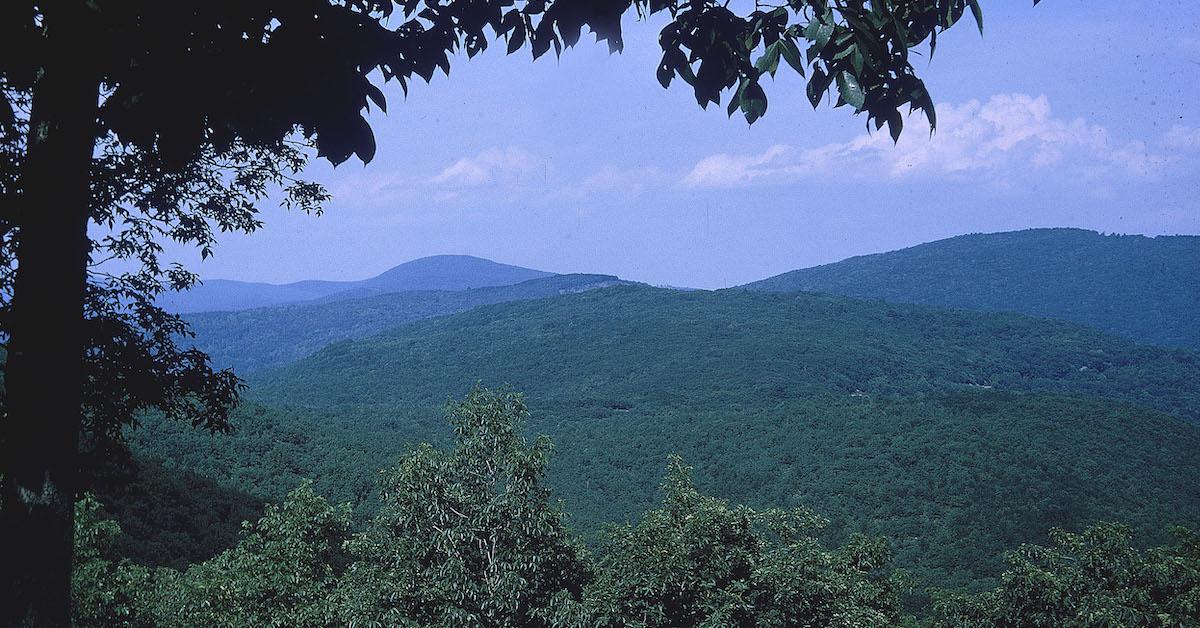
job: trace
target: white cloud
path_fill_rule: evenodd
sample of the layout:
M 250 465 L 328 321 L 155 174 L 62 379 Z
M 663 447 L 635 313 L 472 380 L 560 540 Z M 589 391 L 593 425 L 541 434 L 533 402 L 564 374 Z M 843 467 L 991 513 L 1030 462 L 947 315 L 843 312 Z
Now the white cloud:
M 612 165 L 605 165 L 578 183 L 570 187 L 568 196 L 576 196 L 600 193 L 616 193 L 626 196 L 637 196 L 652 188 L 669 186 L 673 178 L 657 166 L 620 167 Z
M 795 151 L 790 146 L 776 145 L 757 155 L 745 155 L 715 154 L 700 160 L 684 178 L 683 184 L 692 187 L 735 187 L 752 183 L 756 180 L 774 174 L 781 168 L 780 161 Z
M 399 168 L 374 167 L 354 172 L 340 172 L 330 187 L 336 202 L 341 205 L 387 208 L 407 206 L 416 198 L 458 204 L 476 202 L 485 195 L 492 204 L 497 201 L 496 187 L 504 190 L 503 198 L 512 198 L 534 191 L 549 170 L 545 162 L 526 150 L 516 147 L 488 149 L 474 155 L 455 160 L 435 174 L 414 172 Z
M 1114 140 L 1105 128 L 1080 118 L 1070 120 L 1055 117 L 1045 96 L 1033 97 L 1021 94 L 995 95 L 985 103 L 971 101 L 962 105 L 939 106 L 939 130 L 932 136 L 916 133 L 905 134 L 898 145 L 889 151 L 886 141 L 876 141 L 874 148 L 893 176 L 963 172 L 990 172 L 998 176 L 1017 175 L 1030 169 L 1058 167 L 1093 176 L 1122 172 L 1139 177 L 1152 176 L 1164 166 L 1164 157 L 1151 152 L 1143 142 Z
M 1175 125 L 1164 134 L 1161 141 L 1165 147 L 1179 151 L 1191 151 L 1200 150 L 1200 128 L 1193 128 L 1180 125 Z
M 487 150 L 473 156 L 460 158 L 431 179 L 433 183 L 450 187 L 473 187 L 491 184 L 519 184 L 533 175 L 538 169 L 538 160 L 530 153 L 515 146 L 503 149 L 495 148 Z
M 1056 118 L 1047 99 L 1020 94 L 997 95 L 984 102 L 975 100 L 962 104 L 938 105 L 938 130 L 931 137 L 920 113 L 909 118 L 909 125 L 896 146 L 886 132 L 857 137 L 848 141 L 805 150 L 778 144 L 759 154 L 743 155 L 717 154 L 701 159 L 680 182 L 686 187 L 738 187 L 769 177 L 783 184 L 816 173 L 851 171 L 874 175 L 880 171 L 895 179 L 962 174 L 985 175 L 1001 185 L 1037 170 L 1053 169 L 1086 179 L 1116 175 L 1150 177 L 1160 173 L 1171 159 L 1140 141 L 1115 141 L 1104 127 L 1079 119 Z M 1178 145 L 1195 142 L 1190 129 L 1171 130 L 1170 141 Z
M 396 199 L 408 197 L 419 190 L 421 183 L 413 178 L 382 168 L 377 169 L 367 168 L 357 172 L 342 174 L 330 186 L 330 190 L 336 202 L 347 202 L 358 205 L 379 205 L 391 203 Z

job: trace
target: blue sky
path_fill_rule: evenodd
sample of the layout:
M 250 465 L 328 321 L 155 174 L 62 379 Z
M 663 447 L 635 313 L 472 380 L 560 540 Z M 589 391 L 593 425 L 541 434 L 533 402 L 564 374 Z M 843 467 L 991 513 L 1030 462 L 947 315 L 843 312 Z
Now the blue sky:
M 782 72 L 769 88 L 770 110 L 753 128 L 715 108 L 701 111 L 683 83 L 664 91 L 654 79 L 659 21 L 626 23 L 626 53 L 611 57 L 604 46 L 586 42 L 562 55 L 531 62 L 526 52 L 507 58 L 496 48 L 409 92 L 388 89 L 390 115 L 373 115 L 379 149 L 374 163 L 315 164 L 307 175 L 326 184 L 336 197 L 321 218 L 268 210 L 265 229 L 249 237 L 225 237 L 211 260 L 185 259 L 205 277 L 280 282 L 311 278 L 356 280 L 404 261 L 431 254 L 462 253 L 558 272 L 603 272 L 658 284 L 713 288 L 733 285 L 797 268 L 970 232 L 1071 225 L 1107 232 L 1155 234 L 1200 233 L 1200 6 L 1188 1 L 1044 0 L 1036 9 L 1019 0 L 985 0 L 985 36 L 965 22 L 940 41 L 936 57 L 919 67 L 937 103 L 940 125 L 934 137 L 914 117 L 898 147 L 843 109 L 809 107 L 799 78 Z

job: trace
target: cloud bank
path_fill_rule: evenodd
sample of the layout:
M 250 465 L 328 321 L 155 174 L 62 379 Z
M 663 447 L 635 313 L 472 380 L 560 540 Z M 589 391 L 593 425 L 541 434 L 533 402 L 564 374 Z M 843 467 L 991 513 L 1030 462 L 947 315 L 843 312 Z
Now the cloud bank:
M 774 145 L 757 154 L 741 155 L 718 153 L 699 160 L 679 182 L 686 188 L 732 188 L 765 182 L 787 183 L 834 171 L 856 173 L 875 179 L 881 174 L 892 179 L 956 176 L 983 176 L 996 183 L 1009 183 L 1046 169 L 1084 180 L 1116 177 L 1153 178 L 1180 158 L 1180 153 L 1200 148 L 1200 130 L 1176 126 L 1153 145 L 1133 140 L 1116 140 L 1105 128 L 1080 118 L 1066 119 L 1055 116 L 1046 97 L 1012 94 L 994 96 L 985 102 L 973 100 L 963 104 L 938 105 L 938 130 L 931 136 L 920 115 L 909 118 L 910 125 L 896 146 L 887 134 L 879 132 L 808 150 L 786 145 Z
M 515 147 L 489 149 L 472 156 L 460 158 L 431 179 L 432 183 L 447 187 L 476 187 L 491 184 L 518 184 L 534 175 L 538 169 L 538 160 L 534 155 L 523 149 Z

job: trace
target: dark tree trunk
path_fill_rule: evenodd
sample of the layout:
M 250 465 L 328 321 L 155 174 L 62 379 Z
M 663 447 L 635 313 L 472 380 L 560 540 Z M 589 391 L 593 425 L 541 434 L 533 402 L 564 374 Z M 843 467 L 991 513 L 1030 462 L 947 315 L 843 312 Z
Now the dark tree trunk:
M 42 74 L 34 87 L 27 152 L 20 179 L 21 193 L 16 221 L 20 229 L 5 382 L 7 412 L 0 435 L 0 472 L 4 475 L 0 516 L 1 625 L 10 626 L 68 626 L 73 537 L 73 504 L 81 412 L 84 342 L 83 312 L 89 244 L 87 233 L 90 198 L 90 170 L 95 142 L 99 80 L 87 62 L 91 41 L 84 2 L 45 3 Z

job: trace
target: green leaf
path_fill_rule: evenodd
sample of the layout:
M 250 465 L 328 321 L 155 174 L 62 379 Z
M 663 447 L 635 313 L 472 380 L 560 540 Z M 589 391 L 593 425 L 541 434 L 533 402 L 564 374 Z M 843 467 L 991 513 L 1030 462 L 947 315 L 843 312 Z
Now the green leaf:
M 820 26 L 820 22 L 814 17 L 809 23 L 804 30 L 804 35 L 807 40 L 815 40 L 817 30 Z
M 821 24 L 817 30 L 815 40 L 818 45 L 823 48 L 829 41 L 834 33 L 834 25 Z
M 741 107 L 746 119 L 749 124 L 752 124 L 764 115 L 767 109 L 767 98 L 765 93 L 758 81 L 747 84 L 741 95 Z
M 890 135 L 894 143 L 897 143 L 903 128 L 903 115 L 898 111 L 893 110 L 887 120 Z
M 376 86 L 366 81 L 363 86 L 367 96 L 383 113 L 387 113 L 386 99 L 382 91 Z
M 676 73 L 683 75 L 683 68 L 691 69 L 687 65 L 686 58 L 680 50 L 676 49 L 667 49 L 664 53 L 657 71 L 657 76 L 658 80 L 663 87 L 667 88 Z
M 807 26 L 804 33 L 807 39 L 814 42 L 818 48 L 822 48 L 828 43 L 834 32 L 834 26 L 826 23 L 818 18 L 814 17 Z
M 540 58 L 544 54 L 549 51 L 552 44 L 558 45 L 557 37 L 553 30 L 553 20 L 542 19 L 534 30 L 532 42 L 532 51 L 534 59 Z
M 762 29 L 762 17 L 758 17 L 753 20 L 748 34 L 743 42 L 747 50 L 752 50 L 757 47 L 761 29 Z
M 657 79 L 663 88 L 668 88 L 674 76 L 674 71 L 663 61 L 659 66 L 656 73 Z
M 685 61 L 682 62 L 675 68 L 677 73 L 690 85 L 695 85 L 697 78 L 690 64 Z
M 865 95 L 864 91 L 856 78 L 848 72 L 840 72 L 837 76 L 837 81 L 839 94 L 844 101 L 854 107 L 856 111 L 861 111 L 865 101 Z
M 818 106 L 829 84 L 829 77 L 819 68 L 814 69 L 806 89 L 807 95 L 810 102 L 815 109 Z
M 741 100 L 746 88 L 748 81 L 747 79 L 743 78 L 740 83 L 738 89 L 733 93 L 727 106 L 727 115 L 731 117 L 741 104 Z
M 780 39 L 781 54 L 785 61 L 798 73 L 802 76 L 805 76 L 805 67 L 803 61 L 801 60 L 799 51 L 794 41 L 789 38 Z
M 764 54 L 756 61 L 755 66 L 758 71 L 763 74 L 769 74 L 774 77 L 778 67 L 781 54 L 780 45 L 780 41 L 778 41 L 767 47 Z

